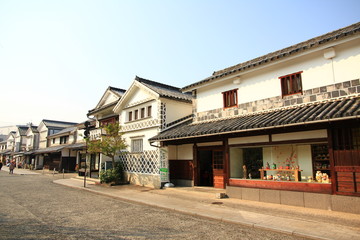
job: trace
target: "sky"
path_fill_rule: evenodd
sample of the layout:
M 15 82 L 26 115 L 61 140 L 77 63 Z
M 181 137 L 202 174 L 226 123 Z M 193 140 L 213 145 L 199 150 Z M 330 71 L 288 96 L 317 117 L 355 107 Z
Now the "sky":
M 360 21 L 360 0 L 164 0 L 0 0 L 0 126 L 5 126 L 32 123 L 37 126 L 43 119 L 77 122 L 85 122 L 87 112 L 95 107 L 106 90 L 109 86 L 126 89 L 130 86 L 136 76 L 178 87 L 184 87 L 208 77 L 214 72 L 338 29 Z

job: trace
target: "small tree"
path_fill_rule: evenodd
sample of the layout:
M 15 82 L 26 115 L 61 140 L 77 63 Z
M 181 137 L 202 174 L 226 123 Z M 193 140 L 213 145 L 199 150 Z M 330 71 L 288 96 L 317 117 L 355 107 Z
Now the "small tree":
M 122 167 L 115 162 L 115 157 L 121 154 L 123 150 L 127 149 L 127 145 L 122 137 L 122 133 L 120 132 L 121 128 L 118 122 L 110 123 L 101 127 L 104 129 L 105 133 L 101 138 L 101 140 L 91 141 L 87 140 L 88 149 L 86 150 L 90 153 L 101 153 L 111 158 L 113 167 L 110 172 L 105 174 L 113 176 L 115 181 L 120 181 L 119 176 Z

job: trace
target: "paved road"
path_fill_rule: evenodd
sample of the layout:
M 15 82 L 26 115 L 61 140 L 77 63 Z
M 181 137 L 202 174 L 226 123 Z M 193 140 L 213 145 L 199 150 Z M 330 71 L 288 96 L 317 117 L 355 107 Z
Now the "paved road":
M 0 239 L 278 239 L 303 239 L 274 232 L 221 222 L 181 214 L 175 212 L 127 202 L 77 189 L 69 188 L 53 183 L 54 178 L 59 178 L 63 175 L 48 176 L 44 175 L 10 175 L 6 172 L 0 170 Z

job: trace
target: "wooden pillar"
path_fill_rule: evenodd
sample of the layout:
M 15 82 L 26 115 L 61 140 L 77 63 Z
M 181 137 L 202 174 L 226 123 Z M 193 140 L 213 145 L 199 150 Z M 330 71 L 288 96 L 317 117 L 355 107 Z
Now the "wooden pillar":
M 193 148 L 193 176 L 194 186 L 198 186 L 199 182 L 198 175 L 198 163 L 197 154 L 198 156 L 197 152 L 198 148 L 196 143 L 194 143 Z
M 224 178 L 225 185 L 225 189 L 228 184 L 229 184 L 230 174 L 230 161 L 229 150 L 228 139 L 226 139 L 223 141 L 224 151 L 224 174 L 225 180 Z

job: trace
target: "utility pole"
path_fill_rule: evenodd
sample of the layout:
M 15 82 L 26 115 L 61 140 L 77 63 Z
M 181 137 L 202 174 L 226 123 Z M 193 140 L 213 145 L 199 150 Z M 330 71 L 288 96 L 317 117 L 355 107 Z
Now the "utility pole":
M 90 123 L 89 121 L 85 121 L 84 125 L 85 125 L 84 137 L 86 142 L 86 147 L 85 151 L 86 149 L 85 159 L 85 163 L 84 180 L 84 189 L 86 186 L 86 180 L 87 164 L 87 144 L 89 140 L 90 130 L 89 131 L 90 127 Z

